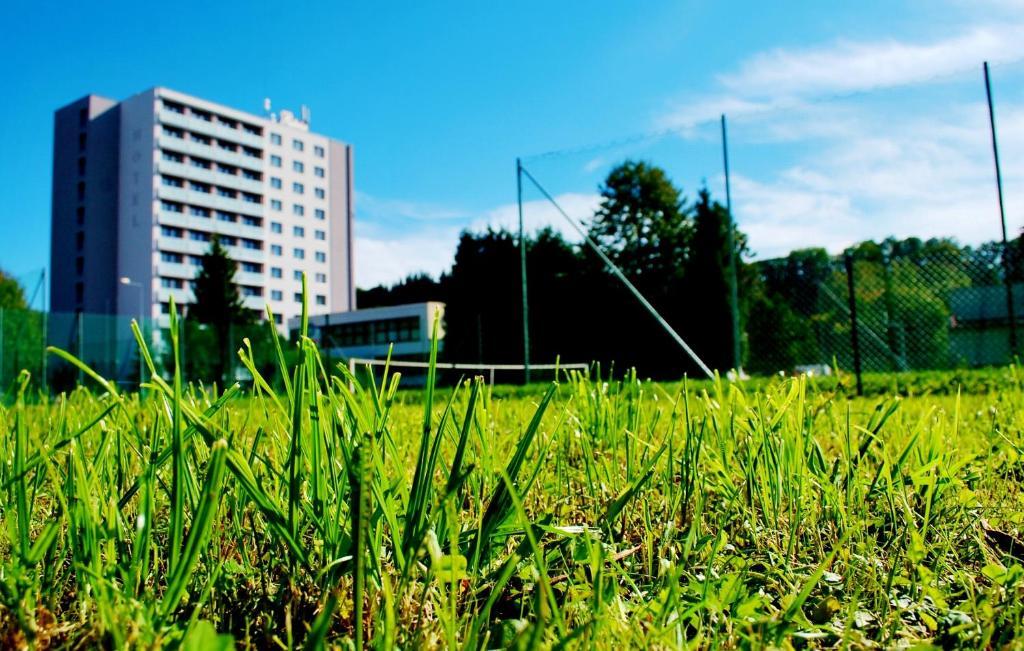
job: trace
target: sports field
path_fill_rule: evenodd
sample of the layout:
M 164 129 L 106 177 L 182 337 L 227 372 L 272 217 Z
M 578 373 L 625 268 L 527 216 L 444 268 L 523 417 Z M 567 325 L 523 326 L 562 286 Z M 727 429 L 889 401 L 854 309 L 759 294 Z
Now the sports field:
M 898 398 L 880 380 L 873 396 L 854 399 L 832 378 L 659 384 L 629 376 L 603 379 L 567 374 L 557 383 L 500 391 L 471 378 L 456 388 L 401 390 L 397 375 L 369 386 L 324 365 L 308 340 L 293 365 L 254 383 L 221 391 L 153 377 L 143 396 L 122 391 L 84 368 L 85 385 L 65 397 L 41 398 L 27 377 L 0 411 L 0 478 L 5 492 L 0 533 L 0 646 L 49 648 L 412 648 L 875 647 L 914 646 L 1014 648 L 1024 630 L 1023 391 L 1013 368 L 992 371 L 960 396 L 941 375 L 927 376 Z

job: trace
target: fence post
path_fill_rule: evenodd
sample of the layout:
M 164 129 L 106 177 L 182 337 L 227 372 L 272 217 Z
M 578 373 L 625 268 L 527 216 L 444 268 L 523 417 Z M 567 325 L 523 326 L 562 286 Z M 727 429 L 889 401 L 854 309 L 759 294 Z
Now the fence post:
M 848 296 L 851 325 L 851 342 L 856 380 L 856 391 L 858 396 L 863 395 L 861 356 L 858 328 L 854 274 L 854 261 L 851 253 L 847 252 L 844 257 L 847 280 Z
M 84 349 L 84 328 L 83 319 L 84 315 L 82 311 L 77 311 L 77 321 L 78 357 L 82 362 L 85 362 Z M 79 367 L 77 382 L 80 387 L 83 383 L 84 378 L 83 371 Z

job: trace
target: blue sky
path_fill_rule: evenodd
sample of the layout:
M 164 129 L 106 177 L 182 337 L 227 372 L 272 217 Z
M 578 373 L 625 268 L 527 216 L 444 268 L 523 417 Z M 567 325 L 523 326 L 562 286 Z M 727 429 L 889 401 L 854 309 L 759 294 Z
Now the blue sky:
M 1010 227 L 1017 232 L 1024 222 L 1024 38 L 1024 4 L 1016 0 L 822 3 L 702 2 L 478 3 L 283 3 L 260 0 L 242 3 L 18 3 L 5 8 L 0 70 L 7 92 L 0 109 L 0 131 L 6 154 L 1 159 L 0 266 L 26 279 L 48 264 L 52 111 L 89 92 L 121 99 L 158 84 L 256 112 L 268 96 L 276 109 L 310 106 L 313 130 L 353 143 L 356 151 L 357 223 L 357 279 L 360 286 L 396 280 L 413 270 L 437 273 L 449 265 L 459 230 L 514 223 L 515 157 L 519 156 L 574 217 L 585 219 L 595 204 L 597 184 L 612 164 L 632 155 L 664 165 L 690 197 L 702 182 L 720 196 L 722 181 L 717 115 L 729 113 L 735 215 L 758 256 L 778 255 L 796 246 L 821 245 L 836 249 L 865 236 L 949 234 L 969 243 L 999 236 L 980 63 L 988 57 L 993 66 Z M 559 223 L 553 211 L 528 189 L 526 212 L 530 227 Z

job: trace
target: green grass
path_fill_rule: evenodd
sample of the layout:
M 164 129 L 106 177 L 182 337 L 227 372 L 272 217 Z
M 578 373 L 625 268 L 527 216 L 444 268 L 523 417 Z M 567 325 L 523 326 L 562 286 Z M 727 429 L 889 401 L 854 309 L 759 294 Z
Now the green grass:
M 26 376 L 0 413 L 0 484 L 6 492 L 0 534 L 0 647 L 251 648 L 739 647 L 762 646 L 888 647 L 928 642 L 945 647 L 1013 647 L 1024 632 L 1024 496 L 1024 395 L 1013 368 L 990 372 L 1004 379 L 958 397 L 957 391 L 907 391 L 909 397 L 848 398 L 846 388 L 823 380 L 781 379 L 751 383 L 654 384 L 629 376 L 605 382 L 574 374 L 546 387 L 497 391 L 472 378 L 456 389 L 401 391 L 397 374 L 365 387 L 342 368 L 326 369 L 310 340 L 301 341 L 291 369 L 282 350 L 279 374 L 222 391 L 153 376 L 144 395 L 124 393 L 83 366 L 88 385 L 52 400 L 32 392 Z

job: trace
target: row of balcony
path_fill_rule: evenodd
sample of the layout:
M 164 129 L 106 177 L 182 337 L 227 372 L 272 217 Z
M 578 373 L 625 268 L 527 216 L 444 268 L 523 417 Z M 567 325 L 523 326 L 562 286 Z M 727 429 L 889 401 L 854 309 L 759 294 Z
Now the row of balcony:
M 158 160 L 157 169 L 161 174 L 175 176 L 219 186 L 235 190 L 260 194 L 264 191 L 263 181 L 247 179 L 239 175 L 232 175 L 219 172 L 214 169 L 206 169 L 187 164 L 164 160 Z
M 221 197 L 213 192 L 208 193 L 160 184 L 157 189 L 157 198 L 178 202 L 210 209 L 242 214 L 254 217 L 263 217 L 262 203 L 248 202 L 238 198 Z
M 182 138 L 173 137 L 161 132 L 156 139 L 158 148 L 172 151 L 248 169 L 255 171 L 263 171 L 263 158 L 247 156 L 237 152 L 231 152 L 211 145 L 207 145 Z
M 156 239 L 157 247 L 160 251 L 167 251 L 186 255 L 201 256 L 208 252 L 210 247 L 209 242 L 198 241 L 185 238 L 170 237 L 160 234 Z M 265 250 L 257 249 L 248 249 L 236 246 L 227 246 L 226 248 L 230 257 L 237 261 L 265 263 L 267 255 Z
M 158 224 L 172 226 L 203 232 L 215 233 L 222 235 L 260 240 L 264 239 L 266 232 L 263 227 L 244 224 L 237 222 L 228 222 L 217 219 L 216 216 L 203 217 L 182 213 L 160 210 L 158 214 Z
M 246 146 L 263 149 L 266 143 L 263 136 L 247 133 L 240 129 L 233 129 L 225 125 L 212 121 L 205 121 L 190 115 L 185 115 L 159 108 L 157 112 L 157 119 L 159 123 L 180 128 L 192 132 Z

